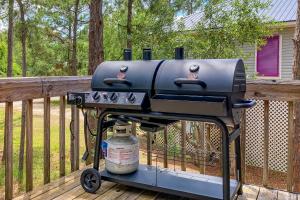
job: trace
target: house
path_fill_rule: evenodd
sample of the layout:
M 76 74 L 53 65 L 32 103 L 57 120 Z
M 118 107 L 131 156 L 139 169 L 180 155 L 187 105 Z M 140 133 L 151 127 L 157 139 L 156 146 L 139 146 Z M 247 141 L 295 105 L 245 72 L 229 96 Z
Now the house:
M 297 10 L 297 0 L 271 0 L 270 6 L 266 9 L 261 11 L 261 14 L 268 17 L 273 20 L 277 22 L 281 22 L 280 25 L 281 27 L 279 32 L 274 34 L 273 37 L 268 38 L 265 46 L 258 50 L 255 45 L 243 45 L 244 52 L 249 56 L 245 62 L 247 70 L 247 76 L 250 80 L 251 78 L 268 79 L 292 79 L 292 75 L 293 71 L 292 69 L 293 61 L 293 39 L 296 22 Z M 181 19 L 183 21 L 185 28 L 189 30 L 193 29 L 201 19 L 201 13 L 199 12 L 187 16 Z

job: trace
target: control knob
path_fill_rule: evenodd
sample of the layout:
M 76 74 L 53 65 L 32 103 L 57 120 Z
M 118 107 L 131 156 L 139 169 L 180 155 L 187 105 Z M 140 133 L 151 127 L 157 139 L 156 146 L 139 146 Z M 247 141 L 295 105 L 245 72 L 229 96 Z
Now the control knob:
M 108 99 L 108 95 L 105 91 L 105 93 L 103 93 L 103 98 L 106 102 Z
M 75 96 L 75 104 L 78 106 L 82 105 L 83 101 L 81 96 L 77 96 L 76 98 Z
M 118 95 L 114 92 L 113 92 L 110 97 L 110 99 L 112 102 L 116 102 L 118 98 Z
M 134 103 L 136 99 L 134 94 L 132 92 L 130 93 L 129 94 L 127 98 L 130 103 Z
M 95 101 L 98 101 L 100 98 L 100 94 L 97 92 L 95 92 L 92 96 Z

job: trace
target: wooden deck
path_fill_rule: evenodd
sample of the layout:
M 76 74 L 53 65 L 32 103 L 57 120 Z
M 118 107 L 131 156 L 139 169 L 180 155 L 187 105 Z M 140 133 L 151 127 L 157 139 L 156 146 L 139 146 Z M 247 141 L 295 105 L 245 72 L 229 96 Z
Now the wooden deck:
M 53 182 L 35 189 L 31 192 L 22 195 L 15 198 L 15 199 L 20 200 L 24 199 L 45 200 L 51 199 L 60 200 L 72 199 L 81 200 L 91 199 L 108 200 L 172 200 L 179 199 L 183 200 L 184 198 L 143 190 L 138 189 L 105 181 L 102 184 L 101 189 L 95 194 L 90 194 L 85 192 L 81 187 L 80 183 L 80 179 L 81 171 L 76 171 L 68 176 L 64 177 Z M 300 200 L 300 195 L 288 193 L 282 191 L 272 190 L 260 187 L 249 185 L 244 185 L 244 192 L 243 196 L 238 197 L 239 200 L 280 200 Z

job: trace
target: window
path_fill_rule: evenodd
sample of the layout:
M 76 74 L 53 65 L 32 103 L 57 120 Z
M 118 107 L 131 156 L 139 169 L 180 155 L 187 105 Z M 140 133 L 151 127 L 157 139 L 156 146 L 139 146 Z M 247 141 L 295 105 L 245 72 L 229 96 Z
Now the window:
M 258 76 L 267 77 L 279 77 L 279 58 L 280 54 L 279 49 L 280 41 L 279 43 L 280 37 L 278 36 L 273 36 L 268 38 L 267 37 L 267 42 L 261 49 L 257 51 L 256 68 L 256 69 Z

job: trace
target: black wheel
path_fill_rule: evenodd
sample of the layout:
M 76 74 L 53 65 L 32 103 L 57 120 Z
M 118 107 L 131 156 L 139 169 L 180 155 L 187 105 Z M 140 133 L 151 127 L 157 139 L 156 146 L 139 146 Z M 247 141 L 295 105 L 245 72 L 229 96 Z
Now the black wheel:
M 86 192 L 93 193 L 94 193 L 100 188 L 101 184 L 101 178 L 100 174 L 97 169 L 91 168 L 89 169 L 84 170 L 81 176 L 81 184 L 83 188 Z

